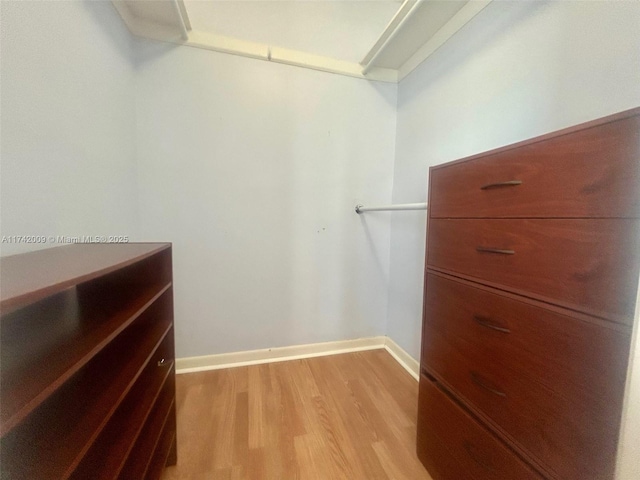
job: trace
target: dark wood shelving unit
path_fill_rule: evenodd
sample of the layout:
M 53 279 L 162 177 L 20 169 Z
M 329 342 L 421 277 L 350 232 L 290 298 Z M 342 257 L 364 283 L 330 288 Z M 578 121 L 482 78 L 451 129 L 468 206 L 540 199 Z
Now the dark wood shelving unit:
M 1 288 L 0 429 L 0 478 L 13 479 L 58 478 L 126 478 L 123 467 L 144 474 L 140 478 L 159 478 L 167 461 L 173 464 L 176 459 L 175 428 L 175 385 L 171 249 L 169 244 L 81 244 L 7 257 L 0 259 Z
M 133 443 L 137 440 L 154 404 L 158 398 L 171 395 L 171 378 L 174 374 L 173 363 L 166 370 L 166 375 L 155 375 L 156 364 L 150 363 L 145 369 L 144 375 L 149 377 L 142 385 L 137 384 L 129 393 L 115 414 L 113 419 L 101 433 L 70 478 L 79 480 L 90 478 L 96 480 L 114 478 L 114 473 L 119 474 L 133 447 Z M 96 466 L 101 466 L 97 470 Z
M 165 396 L 159 404 L 153 410 L 142 432 L 121 472 L 121 477 L 129 479 L 140 478 L 140 479 L 147 478 L 147 473 L 153 462 L 155 453 L 162 451 L 157 447 L 162 447 L 163 441 L 168 440 L 167 437 L 171 430 L 175 431 L 175 400 Z M 141 458 L 147 459 L 147 461 L 140 461 Z

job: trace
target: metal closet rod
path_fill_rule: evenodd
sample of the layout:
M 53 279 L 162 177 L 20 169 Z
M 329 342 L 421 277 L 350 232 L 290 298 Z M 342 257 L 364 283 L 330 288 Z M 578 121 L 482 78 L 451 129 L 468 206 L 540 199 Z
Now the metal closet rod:
M 373 211 L 384 211 L 407 210 L 427 210 L 427 203 L 412 203 L 410 204 L 402 204 L 379 206 L 368 206 L 366 207 L 360 204 L 356 205 L 355 209 L 356 213 L 360 214 L 364 212 Z

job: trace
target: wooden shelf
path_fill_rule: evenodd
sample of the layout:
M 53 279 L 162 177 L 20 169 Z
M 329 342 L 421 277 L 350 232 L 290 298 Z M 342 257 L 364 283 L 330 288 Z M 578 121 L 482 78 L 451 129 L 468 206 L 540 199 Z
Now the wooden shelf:
M 166 397 L 170 396 L 173 388 L 174 365 L 172 363 L 164 367 L 164 374 L 155 374 L 158 368 L 152 361 L 146 368 L 146 375 L 150 378 L 148 383 L 136 386 L 129 393 L 127 397 L 80 464 L 71 477 L 72 479 L 83 480 L 89 478 L 93 480 L 111 479 L 117 477 L 129 455 L 133 446 L 131 440 L 137 441 L 155 403 Z M 95 465 L 100 465 L 100 469 L 96 473 Z M 145 384 L 149 388 L 142 388 Z
M 142 479 L 147 478 L 147 473 L 152 465 L 153 461 L 153 457 L 150 453 L 156 452 L 158 446 L 166 436 L 165 426 L 172 428 L 175 423 L 175 402 L 173 398 L 168 397 L 164 397 L 156 405 L 152 413 L 148 419 L 138 441 L 131 452 L 127 461 L 121 472 L 121 478 L 132 479 Z
M 156 452 L 147 470 L 146 478 L 158 478 L 166 465 L 171 454 L 171 450 L 175 448 L 175 434 L 168 434 L 170 431 L 175 430 L 175 412 L 173 418 L 171 412 L 160 439 L 159 444 L 156 449 Z M 173 412 L 175 406 L 172 409 Z
M 135 382 L 138 376 L 150 358 L 149 351 L 155 351 L 167 334 L 171 326 L 169 319 L 160 322 L 152 315 L 141 318 L 146 325 L 134 325 L 132 331 L 124 332 L 125 337 L 98 356 L 95 360 L 63 387 L 22 424 L 4 438 L 2 473 L 10 473 L 9 478 L 65 478 L 70 475 Z M 30 452 L 34 461 L 29 464 L 22 463 L 21 458 L 26 451 Z
M 145 286 L 139 291 L 129 290 L 108 298 L 94 295 L 81 305 L 76 289 L 73 288 L 8 315 L 2 321 L 2 338 L 0 387 L 3 401 L 0 413 L 1 428 L 0 435 L 6 434 L 98 353 L 172 286 L 168 284 L 163 286 Z M 29 327 L 33 333 L 27 338 L 24 334 L 25 325 L 31 318 L 36 318 Z
M 370 80 L 398 83 L 476 17 L 492 0 L 403 1 L 385 29 L 361 61 L 348 61 L 311 52 L 279 47 L 265 39 L 265 43 L 227 36 L 203 27 L 207 22 L 195 21 L 201 25 L 192 30 L 187 7 L 182 0 L 172 2 L 127 0 L 111 0 L 130 32 L 139 37 L 262 60 Z
M 129 243 L 127 244 L 77 244 L 32 252 L 26 254 L 3 257 L 0 262 L 0 311 L 4 315 L 22 306 L 27 305 L 76 285 L 98 278 L 138 262 L 163 250 L 170 249 L 170 244 L 164 243 L 153 244 L 143 243 Z
M 151 441 L 153 445 L 140 460 L 149 464 L 164 454 L 164 445 L 175 440 L 175 417 L 171 429 L 146 439 L 147 423 L 161 405 L 175 400 L 174 368 L 173 300 L 170 244 L 134 244 L 130 245 L 75 245 L 0 259 L 2 286 L 0 393 L 1 410 L 0 417 L 0 479 L 115 478 L 136 445 Z

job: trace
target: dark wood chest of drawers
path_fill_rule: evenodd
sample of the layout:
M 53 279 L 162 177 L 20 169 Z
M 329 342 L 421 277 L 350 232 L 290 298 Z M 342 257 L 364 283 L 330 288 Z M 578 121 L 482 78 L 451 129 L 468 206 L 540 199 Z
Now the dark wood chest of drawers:
M 566 480 L 613 479 L 640 263 L 640 108 L 431 169 L 430 184 L 418 429 L 418 455 L 436 480 L 549 478 Z

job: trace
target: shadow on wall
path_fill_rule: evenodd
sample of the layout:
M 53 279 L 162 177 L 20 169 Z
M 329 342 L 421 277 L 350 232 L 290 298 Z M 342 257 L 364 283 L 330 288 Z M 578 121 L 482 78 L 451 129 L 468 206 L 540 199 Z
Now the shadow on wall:
M 383 99 L 390 106 L 395 110 L 397 106 L 397 89 L 394 95 L 388 87 L 388 83 L 378 81 L 374 81 L 360 80 L 367 86 L 371 89 L 377 92 L 378 96 Z
M 165 42 L 149 40 L 143 40 L 131 33 L 115 8 L 111 2 L 106 0 L 81 0 L 84 7 L 90 14 L 94 21 L 93 28 L 102 32 L 107 37 L 111 39 L 116 47 L 124 58 L 129 58 L 133 65 L 137 66 L 147 61 L 151 61 L 166 54 L 182 45 Z M 105 22 L 104 17 L 116 15 L 118 22 Z
M 123 57 L 133 60 L 132 49 L 132 41 L 133 37 L 120 17 L 112 3 L 108 1 L 83 0 L 82 4 L 94 21 L 91 28 L 102 32 L 106 37 L 110 38 Z M 106 22 L 104 17 L 115 16 L 118 22 Z

